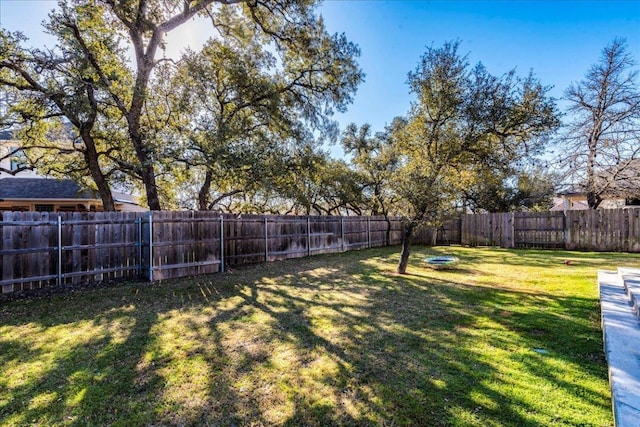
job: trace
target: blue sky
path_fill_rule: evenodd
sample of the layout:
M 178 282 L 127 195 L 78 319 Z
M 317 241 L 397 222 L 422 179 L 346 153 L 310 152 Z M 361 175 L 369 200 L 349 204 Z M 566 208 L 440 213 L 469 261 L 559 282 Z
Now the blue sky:
M 374 130 L 380 130 L 396 116 L 406 114 L 411 100 L 406 83 L 407 72 L 414 69 L 426 46 L 441 46 L 445 41 L 460 40 L 462 53 L 468 53 L 471 65 L 481 61 L 492 74 L 502 74 L 515 67 L 523 77 L 532 69 L 543 84 L 555 86 L 551 94 L 559 99 L 569 83 L 582 79 L 589 67 L 597 61 L 601 50 L 616 37 L 625 37 L 633 57 L 640 62 L 640 0 L 612 1 L 478 1 L 326 0 L 319 9 L 330 32 L 345 32 L 348 39 L 358 44 L 362 52 L 359 63 L 367 75 L 347 113 L 335 115 L 342 127 L 350 122 L 371 124 Z M 42 43 L 40 23 L 56 2 L 52 0 L 0 0 L 0 25 L 5 28 L 24 31 L 35 44 Z M 198 24 L 169 35 L 178 51 L 184 43 L 198 44 L 206 32 Z
M 348 112 L 338 117 L 341 123 L 355 122 L 359 124 L 369 122 L 378 131 L 395 116 L 405 114 L 411 100 L 406 83 L 407 73 L 415 68 L 421 55 L 427 46 L 441 46 L 445 41 L 461 40 L 461 52 L 468 53 L 471 65 L 481 61 L 492 74 L 502 74 L 513 68 L 524 77 L 531 69 L 544 85 L 553 85 L 552 95 L 559 99 L 570 82 L 581 80 L 591 65 L 598 61 L 601 50 L 617 36 L 627 38 L 630 53 L 640 62 L 640 1 L 442 1 L 351 1 L 329 0 L 321 7 L 328 27 L 332 32 L 345 32 L 349 39 L 359 45 L 362 51 L 360 63 L 367 76 Z

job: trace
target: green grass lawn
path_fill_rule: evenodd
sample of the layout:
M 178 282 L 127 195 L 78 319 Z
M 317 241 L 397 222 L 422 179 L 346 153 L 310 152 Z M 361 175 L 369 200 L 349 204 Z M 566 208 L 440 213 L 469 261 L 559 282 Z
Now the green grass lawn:
M 415 248 L 407 276 L 394 274 L 399 247 L 322 256 L 239 269 L 225 274 L 153 284 L 131 284 L 82 290 L 38 300 L 17 301 L 0 304 L 0 425 L 209 425 L 232 426 L 286 425 L 461 426 L 608 426 L 613 424 L 606 364 L 603 356 L 596 279 L 597 269 L 638 264 L 638 255 L 458 248 Z M 432 270 L 422 265 L 422 258 L 434 254 L 453 254 L 462 259 L 456 270 Z

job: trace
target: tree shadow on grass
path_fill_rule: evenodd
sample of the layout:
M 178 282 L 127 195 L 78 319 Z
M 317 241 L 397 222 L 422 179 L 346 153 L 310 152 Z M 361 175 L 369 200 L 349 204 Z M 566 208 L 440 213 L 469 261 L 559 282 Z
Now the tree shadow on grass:
M 91 310 L 91 315 L 82 310 L 50 313 L 48 305 L 54 306 L 58 302 L 55 298 L 50 301 L 35 301 L 31 315 L 2 319 L 3 327 L 14 324 L 38 325 L 38 331 L 25 337 L 19 348 L 11 348 L 9 341 L 0 338 L 0 351 L 3 366 L 25 371 L 27 378 L 3 377 L 7 381 L 0 385 L 5 390 L 0 403 L 0 419 L 10 424 L 53 425 L 65 424 L 70 425 L 110 424 L 116 422 L 126 413 L 135 414 L 140 408 L 139 401 L 145 390 L 159 387 L 156 377 L 152 373 L 142 385 L 138 380 L 137 364 L 132 362 L 140 357 L 151 338 L 150 330 L 158 318 L 152 313 L 139 314 L 128 302 L 112 301 L 100 305 L 101 311 Z M 143 423 L 144 418 L 135 418 L 138 423 Z
M 515 426 L 560 425 L 606 425 L 609 397 L 597 385 L 606 382 L 597 328 L 588 318 L 595 304 L 591 299 L 486 287 L 431 277 L 390 275 L 396 255 L 389 248 L 241 269 L 230 275 L 92 291 L 49 301 L 9 304 L 0 315 L 0 327 L 11 334 L 36 330 L 22 341 L 15 335 L 0 338 L 0 361 L 8 370 L 44 365 L 29 378 L 5 377 L 0 381 L 0 418 L 3 424 L 222 425 L 511 425 Z M 38 333 L 47 334 L 49 341 L 37 339 Z M 492 353 L 505 354 L 501 360 L 491 357 Z M 86 336 L 74 336 L 86 327 Z M 567 366 L 575 372 L 566 376 Z
M 390 303 L 388 291 L 378 292 L 374 287 L 367 295 L 367 303 L 360 315 L 354 316 L 348 304 L 329 304 L 287 294 L 287 290 L 251 285 L 251 297 L 245 296 L 247 303 L 270 316 L 280 328 L 288 331 L 288 337 L 300 351 L 316 350 L 330 357 L 338 366 L 338 371 L 326 381 L 350 385 L 342 389 L 334 388 L 329 404 L 315 406 L 306 399 L 296 399 L 296 409 L 287 422 L 291 424 L 343 424 L 375 422 L 390 422 L 407 425 L 423 422 L 428 415 L 428 425 L 450 425 L 458 422 L 472 424 L 482 421 L 504 425 L 540 425 L 539 419 L 525 415 L 539 409 L 482 383 L 495 373 L 495 368 L 469 349 L 458 350 L 462 340 L 466 339 L 464 329 L 472 327 L 476 319 L 494 315 L 492 306 L 471 312 L 466 305 L 476 296 L 477 288 L 458 284 L 457 292 L 440 299 L 431 285 L 422 289 L 401 277 L 393 296 L 396 300 Z M 323 336 L 322 331 L 312 327 L 313 323 L 304 315 L 319 306 L 328 308 L 341 318 L 344 327 L 338 344 Z M 505 299 L 504 293 L 496 292 L 476 304 L 479 308 L 493 301 L 495 306 L 506 306 L 522 298 L 533 298 L 528 294 L 517 294 Z M 349 390 L 360 390 L 355 395 L 360 407 L 361 418 L 350 413 L 345 402 L 340 400 Z M 559 381 L 554 377 L 546 379 L 574 394 L 587 390 L 568 382 Z M 515 330 L 530 328 L 531 324 L 512 316 L 505 326 Z M 526 344 L 527 350 L 550 343 L 535 334 Z M 595 393 L 587 404 L 601 405 L 607 411 L 606 395 Z M 270 301 L 269 295 L 285 296 L 283 303 L 258 303 L 259 296 L 266 294 L 265 300 Z M 497 347 L 515 346 L 513 338 L 506 342 L 496 339 L 488 342 Z M 477 400 L 479 395 L 493 403 L 485 408 Z M 369 325 L 368 333 L 360 334 L 357 328 L 363 324 Z M 549 375 L 548 370 L 532 371 L 533 376 Z M 567 321 L 552 315 L 546 322 Z M 441 310 L 433 310 L 433 304 L 444 304 Z M 458 359 L 449 360 L 451 352 L 458 353 Z M 553 410 L 544 416 L 553 420 Z M 333 274 L 327 274 L 324 280 L 331 281 Z M 531 353 L 527 357 L 534 360 L 538 355 Z M 559 304 L 572 300 L 564 297 Z M 555 305 L 559 300 L 548 297 Z M 416 308 L 422 302 L 432 303 Z M 469 390 L 473 390 L 473 399 L 468 394 Z
M 26 375 L 3 375 L 0 381 L 0 417 L 0 425 L 148 425 L 158 418 L 158 398 L 167 387 L 167 381 L 160 373 L 172 359 L 164 354 L 154 354 L 158 334 L 156 330 L 164 314 L 185 309 L 197 309 L 227 296 L 202 297 L 201 287 L 163 287 L 159 285 L 131 285 L 118 288 L 105 288 L 57 296 L 47 300 L 17 301 L 4 307 L 0 317 L 0 327 L 10 333 L 14 327 L 18 335 L 23 327 L 30 333 L 22 339 L 4 336 L 0 338 L 0 361 L 7 373 L 23 370 Z
M 539 407 L 531 412 L 546 412 L 548 422 L 552 422 L 554 407 L 570 404 L 573 420 L 563 420 L 569 425 L 602 425 L 580 412 L 594 408 L 606 417 L 610 410 L 608 388 L 600 386 L 606 378 L 606 368 L 601 345 L 601 334 L 597 320 L 598 307 L 597 300 L 581 297 L 567 297 L 535 292 L 468 284 L 430 278 L 427 283 L 419 276 L 413 277 L 409 276 L 398 279 L 410 287 L 429 290 L 440 295 L 430 299 L 435 305 L 445 300 L 445 312 L 451 315 L 445 320 L 456 329 L 457 345 L 449 349 L 463 353 L 474 367 L 474 375 L 500 377 L 514 369 L 525 374 L 531 382 L 558 390 L 554 397 L 565 400 L 548 405 L 549 409 Z M 487 359 L 487 350 L 493 352 L 503 351 L 513 363 L 513 368 L 497 369 L 494 365 L 485 371 L 485 366 L 480 362 Z M 513 396 L 505 395 L 502 400 L 526 407 L 523 401 L 514 400 Z M 519 386 L 524 389 L 529 385 L 523 381 Z M 407 296 L 409 301 L 423 291 L 417 291 L 415 296 Z M 505 416 L 501 407 L 500 417 Z M 473 380 L 469 380 L 469 385 L 475 384 Z M 438 322 L 429 322 L 431 327 Z M 412 328 L 420 327 L 412 323 Z M 574 397 L 573 403 L 567 403 Z

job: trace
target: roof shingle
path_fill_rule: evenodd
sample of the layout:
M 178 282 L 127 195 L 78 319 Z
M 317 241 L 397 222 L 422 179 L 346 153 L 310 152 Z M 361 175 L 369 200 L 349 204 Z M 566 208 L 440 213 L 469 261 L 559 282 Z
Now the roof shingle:
M 100 199 L 95 192 L 82 188 L 77 182 L 70 180 L 44 179 L 42 178 L 6 178 L 0 180 L 0 199 L 94 199 Z

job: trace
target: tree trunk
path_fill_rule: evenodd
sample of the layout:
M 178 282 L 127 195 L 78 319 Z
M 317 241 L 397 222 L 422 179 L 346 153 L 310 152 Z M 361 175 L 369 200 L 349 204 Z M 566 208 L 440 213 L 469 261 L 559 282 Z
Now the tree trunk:
M 386 213 L 385 214 L 384 216 L 387 227 L 385 235 L 385 242 L 386 246 L 390 246 L 390 242 L 391 230 L 392 225 L 391 221 Z
M 602 201 L 602 198 L 597 195 L 594 191 L 587 191 L 587 201 L 589 209 L 597 209 Z
M 85 89 L 91 108 L 87 116 L 87 120 L 83 123 L 80 119 L 81 114 L 74 114 L 72 109 L 61 103 L 58 104 L 59 107 L 77 128 L 85 147 L 82 153 L 90 174 L 97 187 L 99 193 L 103 204 L 103 211 L 112 212 L 116 210 L 110 185 L 108 180 L 102 171 L 100 164 L 100 158 L 92 132 L 94 127 L 98 111 L 98 102 L 95 95 L 94 87 L 90 84 L 86 84 Z
M 397 274 L 405 274 L 408 264 L 411 248 L 414 226 L 413 224 L 407 224 L 403 226 L 402 243 L 402 248 L 400 260 L 397 269 Z
M 147 100 L 148 90 L 148 84 L 151 72 L 155 66 L 154 59 L 157 48 L 162 38 L 155 30 L 145 52 L 142 42 L 142 29 L 137 27 L 129 29 L 136 54 L 137 73 L 130 106 L 126 116 L 129 134 L 139 165 L 139 175 L 144 185 L 148 205 L 150 210 L 155 211 L 161 210 L 161 206 L 158 192 L 154 162 L 154 154 L 150 146 L 150 141 L 146 141 L 142 131 L 141 120 L 144 104 Z
M 596 161 L 599 137 L 600 133 L 600 120 L 597 120 L 592 131 L 588 139 L 588 146 L 589 150 L 586 167 L 587 180 L 586 185 L 587 201 L 589 209 L 596 209 L 601 202 L 601 198 L 599 194 L 599 190 L 596 186 Z
M 591 150 L 587 163 L 587 174 L 586 191 L 587 201 L 589 209 L 596 209 L 600 204 L 602 199 L 598 193 L 595 182 L 595 148 Z
M 203 0 L 198 2 L 184 1 L 184 7 L 175 15 L 167 18 L 164 22 L 157 23 L 147 16 L 148 3 L 143 1 L 138 2 L 137 18 L 132 22 L 125 22 L 117 12 L 129 11 L 129 6 L 117 5 L 113 2 L 111 8 L 121 21 L 128 27 L 129 37 L 135 53 L 135 67 L 136 77 L 133 89 L 132 97 L 128 111 L 123 103 L 120 108 L 125 114 L 128 125 L 129 135 L 139 163 L 139 175 L 144 185 L 148 204 L 151 210 L 162 210 L 156 180 L 156 173 L 154 165 L 154 152 L 149 148 L 150 141 L 147 141 L 141 130 L 141 119 L 144 105 L 148 98 L 148 86 L 151 73 L 156 65 L 155 57 L 158 47 L 162 44 L 165 34 L 186 22 L 209 6 L 215 0 Z
M 159 198 L 157 186 L 155 178 L 155 172 L 153 166 L 147 166 L 143 165 L 141 175 L 142 180 L 145 187 L 145 191 L 148 205 L 150 210 L 154 211 L 158 211 L 162 210 Z
M 85 129 L 81 129 L 80 134 L 85 146 L 83 153 L 86 162 L 91 176 L 96 185 L 103 204 L 104 211 L 111 212 L 116 210 L 112 192 L 108 181 L 102 171 L 100 167 L 97 150 L 96 149 L 95 142 L 89 131 Z
M 210 170 L 206 170 L 205 177 L 203 184 L 202 184 L 198 193 L 198 207 L 200 211 L 205 211 L 209 210 L 209 195 L 213 176 Z
M 161 210 L 161 206 L 156 181 L 156 176 L 154 166 L 153 154 L 148 148 L 140 131 L 140 111 L 137 115 L 131 114 L 127 118 L 129 122 L 129 133 L 132 144 L 135 150 L 136 157 L 139 163 L 139 175 L 144 186 L 148 205 L 150 210 L 155 211 Z

